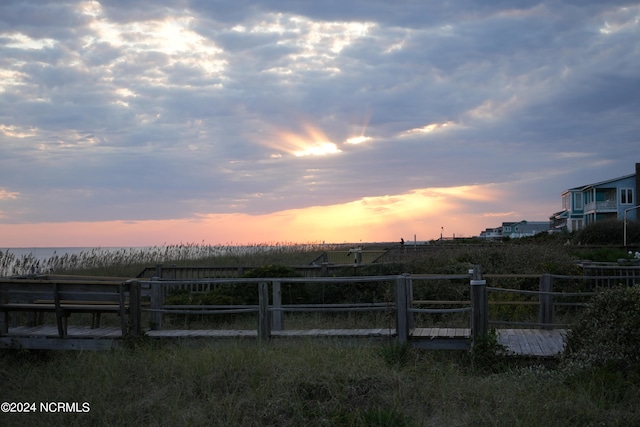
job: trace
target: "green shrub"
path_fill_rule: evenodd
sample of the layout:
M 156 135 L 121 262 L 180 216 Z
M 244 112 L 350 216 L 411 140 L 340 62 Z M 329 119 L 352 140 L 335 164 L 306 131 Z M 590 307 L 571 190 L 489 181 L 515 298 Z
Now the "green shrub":
M 621 259 L 628 259 L 630 258 L 627 252 L 623 249 L 606 247 L 607 248 L 599 248 L 591 250 L 585 251 L 579 251 L 575 253 L 576 257 L 583 260 L 588 260 L 596 262 L 616 262 Z
M 573 239 L 574 243 L 600 245 L 619 245 L 623 244 L 624 238 L 624 223 L 620 220 L 605 220 L 592 223 L 588 225 L 581 230 L 576 232 Z M 636 221 L 628 221 L 627 226 L 627 243 L 631 244 L 640 242 L 640 223 Z
M 273 278 L 302 277 L 294 268 L 283 265 L 275 264 L 277 265 L 266 265 L 252 269 L 244 273 L 243 277 L 250 278 Z M 285 283 L 281 285 L 282 301 L 287 304 L 299 303 L 307 301 L 309 292 L 308 285 L 301 283 Z M 244 286 L 243 289 L 245 293 L 245 300 L 254 304 L 258 304 L 257 293 L 254 286 Z
M 255 268 L 254 268 L 244 273 L 243 277 L 250 278 L 273 278 L 292 277 L 296 277 L 300 276 L 294 268 L 283 265 L 267 265 Z
M 167 295 L 165 302 L 166 305 L 230 305 L 235 303 L 233 296 L 223 294 L 224 290 L 220 289 L 199 293 L 193 293 L 183 289 L 173 290 Z
M 571 328 L 566 341 L 565 358 L 567 362 L 586 368 L 603 367 L 626 370 L 637 366 L 640 362 L 640 300 L 640 286 L 626 288 L 616 288 L 604 291 L 593 298 L 575 325 Z
M 474 342 L 468 355 L 471 369 L 475 372 L 480 373 L 484 373 L 499 372 L 505 365 L 505 361 L 506 347 L 498 342 L 498 335 L 496 330 L 492 329 L 484 336 L 480 337 Z

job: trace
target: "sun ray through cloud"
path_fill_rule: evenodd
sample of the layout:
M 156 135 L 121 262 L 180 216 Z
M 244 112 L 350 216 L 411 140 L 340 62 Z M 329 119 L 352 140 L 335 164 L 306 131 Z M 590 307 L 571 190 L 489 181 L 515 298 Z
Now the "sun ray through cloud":
M 369 1 L 364 8 L 348 2 L 261 2 L 250 0 L 234 3 L 174 0 L 132 1 L 68 0 L 0 3 L 0 246 L 10 238 L 56 245 L 62 234 L 46 234 L 58 224 L 78 224 L 88 241 L 132 242 L 126 235 L 149 239 L 200 241 L 199 233 L 217 241 L 216 234 L 235 233 L 248 240 L 268 229 L 274 240 L 287 239 L 381 240 L 415 233 L 432 237 L 441 226 L 470 236 L 502 220 L 544 220 L 558 210 L 559 194 L 569 187 L 631 173 L 639 158 L 640 62 L 637 46 L 640 5 L 593 1 L 577 10 L 574 2 L 503 3 L 454 3 Z

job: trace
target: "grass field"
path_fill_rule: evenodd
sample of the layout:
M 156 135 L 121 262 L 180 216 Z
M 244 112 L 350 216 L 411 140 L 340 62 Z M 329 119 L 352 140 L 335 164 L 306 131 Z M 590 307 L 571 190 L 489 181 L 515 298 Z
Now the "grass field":
M 557 367 L 503 360 L 483 360 L 468 353 L 408 350 L 391 346 L 353 347 L 339 346 L 330 341 L 277 344 L 261 348 L 252 344 L 237 343 L 222 347 L 188 348 L 174 345 L 159 347 L 142 341 L 125 350 L 92 353 L 70 352 L 5 352 L 0 355 L 1 400 L 12 402 L 87 402 L 91 410 L 85 413 L 62 413 L 0 414 L 0 424 L 4 426 L 67 425 L 135 425 L 298 426 L 302 425 L 355 426 L 374 425 L 407 426 L 535 426 L 639 425 L 640 392 L 637 379 L 604 376 L 598 372 L 576 377 Z

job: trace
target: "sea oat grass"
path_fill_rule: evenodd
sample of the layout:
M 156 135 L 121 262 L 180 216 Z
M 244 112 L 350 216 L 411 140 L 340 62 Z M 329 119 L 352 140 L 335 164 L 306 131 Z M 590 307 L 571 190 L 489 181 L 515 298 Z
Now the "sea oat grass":
M 305 265 L 333 246 L 313 243 L 302 244 L 267 242 L 249 245 L 211 245 L 191 243 L 148 247 L 115 249 L 111 248 L 96 248 L 72 254 L 56 254 L 44 260 L 39 259 L 32 254 L 18 256 L 10 250 L 0 251 L 0 276 L 20 275 L 36 273 L 75 274 L 102 276 L 121 276 L 134 277 L 145 268 L 159 264 L 178 264 L 182 266 L 200 266 L 204 265 L 229 267 L 238 266 L 253 266 L 258 267 L 273 264 Z

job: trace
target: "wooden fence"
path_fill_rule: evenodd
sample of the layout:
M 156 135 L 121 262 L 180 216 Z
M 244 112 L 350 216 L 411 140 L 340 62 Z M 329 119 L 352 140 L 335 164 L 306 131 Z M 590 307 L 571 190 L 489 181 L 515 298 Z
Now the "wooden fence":
M 469 313 L 468 323 L 472 340 L 486 334 L 492 325 L 508 325 L 512 327 L 534 327 L 543 329 L 566 328 L 567 324 L 555 323 L 556 306 L 580 306 L 585 304 L 584 298 L 594 295 L 597 291 L 581 290 L 577 292 L 553 291 L 554 283 L 567 280 L 578 281 L 592 288 L 599 277 L 567 276 L 546 274 L 538 275 L 483 275 L 479 266 L 465 274 L 455 275 L 413 275 L 387 276 L 291 278 L 219 279 L 182 281 L 154 279 L 141 282 L 143 289 L 150 289 L 150 307 L 142 310 L 151 313 L 151 329 L 163 329 L 163 314 L 221 314 L 258 313 L 258 336 L 260 340 L 269 340 L 272 331 L 284 331 L 285 313 L 300 312 L 356 312 L 393 311 L 395 335 L 400 343 L 408 342 L 412 330 L 422 325 L 416 325 L 416 314 L 437 315 L 459 313 Z M 282 304 L 282 284 L 308 284 L 337 283 L 347 286 L 357 283 L 374 283 L 382 281 L 392 283 L 394 291 L 393 300 L 373 303 L 327 304 Z M 183 287 L 187 283 L 195 287 L 211 289 L 221 284 L 258 285 L 258 305 L 166 305 L 165 300 L 168 290 L 178 286 Z M 468 287 L 468 300 L 414 300 L 414 287 L 418 282 L 444 282 L 466 282 Z M 538 305 L 538 322 L 524 321 L 517 322 L 491 319 L 489 307 L 501 304 Z M 505 279 L 534 279 L 538 281 L 538 290 L 511 289 L 497 286 L 487 286 L 487 282 L 496 283 Z M 536 301 L 493 301 L 489 295 L 494 293 L 510 293 L 533 297 Z M 583 301 L 566 302 L 571 296 Z M 447 308 L 422 308 L 430 306 L 450 306 Z
M 234 278 L 241 278 L 247 272 L 257 267 L 243 266 L 232 267 L 218 266 L 214 267 L 208 266 L 189 266 L 189 267 L 173 265 L 158 265 L 153 267 L 147 267 L 137 275 L 137 279 L 150 279 L 154 277 L 176 281 L 182 281 L 186 285 L 188 280 L 199 279 Z M 325 277 L 334 275 L 344 269 L 355 268 L 360 266 L 352 264 L 334 264 L 325 262 L 307 265 L 290 267 L 294 270 L 302 277 Z M 195 291 L 202 291 L 209 290 L 206 288 L 198 289 L 191 287 Z
M 535 327 L 541 329 L 567 328 L 567 324 L 556 321 L 556 312 L 559 307 L 579 307 L 585 304 L 587 299 L 602 289 L 602 276 L 569 276 L 545 274 L 529 275 L 483 275 L 479 265 L 464 274 L 367 276 L 331 277 L 186 279 L 174 280 L 161 278 L 120 280 L 130 289 L 136 289 L 136 298 L 127 298 L 127 309 L 136 316 L 130 323 L 135 326 L 121 336 L 142 334 L 141 313 L 148 317 L 151 331 L 163 330 L 163 315 L 168 314 L 199 315 L 225 315 L 251 313 L 257 317 L 257 328 L 254 333 L 262 343 L 286 331 L 287 313 L 348 312 L 383 312 L 393 319 L 387 330 L 379 336 L 394 337 L 399 343 L 433 341 L 434 335 L 415 333 L 419 329 L 425 329 L 425 318 L 455 315 L 458 323 L 450 328 L 466 328 L 466 334 L 448 333 L 451 339 L 438 348 L 462 348 L 487 333 L 492 325 L 507 325 L 511 328 Z M 364 283 L 385 283 L 389 291 L 384 300 L 371 302 L 313 303 L 283 302 L 283 285 L 295 286 L 336 284 L 346 287 L 352 287 Z M 197 304 L 191 305 L 167 304 L 167 296 L 171 289 L 180 288 L 193 293 L 204 292 L 229 284 L 244 287 L 253 287 L 258 304 L 228 305 L 224 304 L 214 305 Z M 531 319 L 516 321 L 512 319 L 492 318 L 490 307 L 501 306 L 538 306 L 538 322 Z M 29 283 L 12 278 L 0 279 L 0 287 L 7 296 L 17 291 L 22 296 L 21 289 Z M 10 320 L 6 314 L 19 308 L 7 300 L 1 300 L 5 324 Z M 78 290 L 91 285 L 92 278 L 65 278 L 76 282 Z M 445 292 L 457 291 L 453 298 L 437 296 L 440 285 Z M 611 280 L 611 285 L 640 283 L 640 278 L 627 281 Z M 34 301 L 20 301 L 34 304 L 33 311 L 49 309 L 51 304 L 38 306 Z M 14 337 L 8 327 L 8 335 L 0 338 L 9 345 Z M 521 296 L 523 300 L 498 297 L 507 293 Z M 75 295 L 74 299 L 91 301 L 89 296 Z M 48 279 L 40 277 L 38 287 Z M 28 343 L 29 337 L 25 336 L 21 342 Z M 73 307 L 66 307 L 70 314 Z M 514 282 L 524 284 L 515 287 Z
M 584 276 L 594 278 L 596 287 L 599 288 L 608 288 L 619 284 L 623 284 L 627 286 L 640 283 L 640 265 L 621 265 L 617 263 L 604 263 L 582 262 L 577 265 L 584 271 Z

